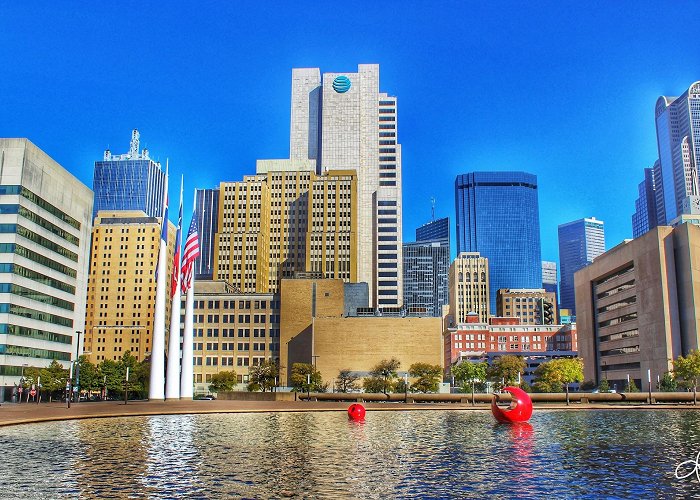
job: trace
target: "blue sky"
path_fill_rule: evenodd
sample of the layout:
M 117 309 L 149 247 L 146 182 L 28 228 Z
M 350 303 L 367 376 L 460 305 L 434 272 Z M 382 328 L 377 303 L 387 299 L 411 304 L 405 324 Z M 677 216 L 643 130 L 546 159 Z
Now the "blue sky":
M 404 240 L 412 240 L 415 228 L 430 219 L 430 197 L 436 197 L 436 216 L 449 216 L 454 227 L 454 179 L 457 174 L 480 170 L 524 170 L 538 175 L 543 260 L 558 260 L 557 225 L 590 215 L 605 221 L 608 249 L 631 235 L 631 217 L 643 167 L 651 166 L 657 157 L 653 106 L 659 95 L 679 95 L 700 77 L 700 52 L 697 45 L 699 2 L 532 2 L 525 8 L 523 2 L 201 2 L 73 2 L 61 3 L 3 2 L 0 6 L 0 137 L 27 137 L 91 187 L 94 162 L 109 145 L 113 153 L 127 152 L 131 128 L 139 128 L 143 145 L 164 163 L 167 156 L 174 179 L 185 173 L 185 220 L 189 220 L 193 187 L 209 187 L 253 173 L 256 159 L 288 157 L 291 73 L 292 67 L 320 67 L 322 71 L 355 71 L 358 63 L 380 63 L 380 90 L 399 96 L 399 140 L 403 147 Z M 170 198 L 177 199 L 177 182 L 172 180 Z

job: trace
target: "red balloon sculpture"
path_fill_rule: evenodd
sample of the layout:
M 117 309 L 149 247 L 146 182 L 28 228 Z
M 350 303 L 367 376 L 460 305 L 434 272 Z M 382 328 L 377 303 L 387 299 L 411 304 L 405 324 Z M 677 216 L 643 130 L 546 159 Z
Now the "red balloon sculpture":
M 491 409 L 494 416 L 499 422 L 506 423 L 526 422 L 530 419 L 533 410 L 531 398 L 525 391 L 517 387 L 509 386 L 503 389 L 504 392 L 509 392 L 512 397 L 510 408 L 501 408 L 496 403 L 498 396 L 494 397 L 491 404 Z
M 366 410 L 363 405 L 359 404 L 352 404 L 348 409 L 348 415 L 349 419 L 356 421 L 360 421 L 365 419 Z

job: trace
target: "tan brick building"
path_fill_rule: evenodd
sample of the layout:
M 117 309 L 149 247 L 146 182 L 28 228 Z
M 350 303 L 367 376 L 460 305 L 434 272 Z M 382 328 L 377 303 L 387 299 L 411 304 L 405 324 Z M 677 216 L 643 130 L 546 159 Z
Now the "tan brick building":
M 381 312 L 361 305 L 369 303 L 366 290 L 364 299 L 352 295 L 352 286 L 338 279 L 301 279 L 291 280 L 283 279 L 281 286 L 281 314 L 280 363 L 283 382 L 288 385 L 292 364 L 296 362 L 315 363 L 324 380 L 332 384 L 341 369 L 348 369 L 363 377 L 382 359 L 397 358 L 401 363 L 400 371 L 407 371 L 411 364 L 418 362 L 442 365 L 442 318 L 424 317 L 390 317 L 373 315 Z M 360 314 L 373 314 L 364 317 Z
M 250 367 L 260 364 L 264 360 L 278 360 L 280 327 L 279 322 L 279 299 L 273 294 L 241 294 L 231 285 L 223 281 L 195 281 L 193 331 L 193 345 L 195 393 L 206 393 L 213 374 L 223 371 L 235 371 L 241 384 L 247 383 Z M 182 326 L 184 329 L 184 297 L 182 307 Z
M 449 296 L 449 314 L 453 325 L 466 322 L 468 313 L 473 312 L 478 314 L 481 322 L 487 323 L 490 313 L 489 272 L 488 259 L 480 256 L 479 252 L 461 252 L 450 266 L 448 278 Z
M 92 234 L 92 243 L 86 314 L 84 351 L 90 361 L 96 364 L 106 360 L 118 360 L 128 351 L 140 361 L 150 355 L 156 290 L 155 273 L 160 241 L 160 218 L 149 217 L 142 211 L 101 211 L 95 219 Z M 171 272 L 175 240 L 176 227 L 168 220 L 168 278 Z M 166 292 L 166 332 L 169 328 L 171 300 Z
M 314 163 L 294 165 L 299 168 L 306 165 L 309 169 L 292 171 L 274 170 L 276 164 L 269 162 L 259 162 L 257 175 L 245 176 L 242 182 L 225 182 L 220 184 L 218 233 L 215 238 L 214 262 L 216 263 L 214 278 L 228 281 L 244 293 L 278 292 L 280 279 L 294 277 L 296 272 L 316 271 L 328 278 L 338 278 L 351 282 L 357 280 L 357 243 L 355 210 L 357 195 L 357 175 L 355 171 L 328 171 L 323 176 L 313 173 Z
M 502 317 L 516 317 L 520 319 L 521 324 L 540 325 L 551 325 L 555 324 L 557 315 L 556 296 L 554 292 L 547 292 L 543 289 L 499 289 L 497 293 L 497 316 Z

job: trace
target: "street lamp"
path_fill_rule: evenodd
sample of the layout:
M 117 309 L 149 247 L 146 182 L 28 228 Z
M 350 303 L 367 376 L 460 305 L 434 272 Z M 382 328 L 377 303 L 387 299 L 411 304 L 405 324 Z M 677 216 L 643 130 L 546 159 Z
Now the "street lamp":
M 79 385 L 79 368 L 80 346 L 80 336 L 83 331 L 76 331 L 76 340 L 77 338 L 76 347 L 76 356 L 75 361 L 76 365 L 75 370 L 75 382 L 76 402 L 79 402 L 79 397 L 80 392 Z

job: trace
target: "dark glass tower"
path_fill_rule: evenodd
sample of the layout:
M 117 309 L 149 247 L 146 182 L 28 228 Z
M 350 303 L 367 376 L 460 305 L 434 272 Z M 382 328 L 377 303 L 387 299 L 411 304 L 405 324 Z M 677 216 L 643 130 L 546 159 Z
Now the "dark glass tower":
M 403 244 L 403 291 L 404 305 L 410 314 L 421 314 L 437 317 L 441 316 L 442 306 L 447 304 L 449 299 L 448 278 L 450 258 L 449 218 L 443 218 L 425 224 L 416 230 L 416 236 L 417 242 Z
M 130 150 L 127 154 L 113 155 L 108 149 L 104 153 L 103 161 L 95 161 L 93 184 L 94 198 L 93 219 L 100 210 L 140 210 L 144 212 L 150 217 L 162 217 L 163 197 L 165 178 L 165 173 L 161 168 L 161 164 L 150 159 L 148 150 L 144 149 L 139 153 L 139 134 L 138 130 L 133 130 Z
M 523 172 L 475 172 L 457 176 L 455 184 L 457 254 L 464 252 L 478 252 L 489 260 L 490 294 L 490 309 L 495 312 L 497 290 L 503 288 L 542 288 L 542 275 L 537 180 L 535 175 Z
M 200 255 L 195 262 L 195 280 L 210 280 L 213 276 L 213 271 L 216 266 L 214 260 L 215 236 L 218 230 L 219 187 L 212 189 L 195 189 L 195 196 L 196 214 L 199 233 L 200 251 Z

